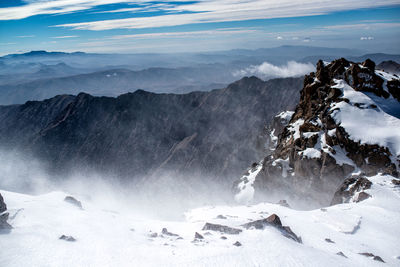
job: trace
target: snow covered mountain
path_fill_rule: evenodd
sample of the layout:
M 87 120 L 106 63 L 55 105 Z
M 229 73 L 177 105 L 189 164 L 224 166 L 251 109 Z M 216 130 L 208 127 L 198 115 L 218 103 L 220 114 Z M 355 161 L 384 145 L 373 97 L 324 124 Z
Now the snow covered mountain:
M 361 64 L 349 62 L 343 58 L 329 63 L 320 61 L 317 65 L 317 71 L 306 76 L 299 103 L 290 119 L 289 124 L 281 130 L 275 150 L 262 161 L 256 168 L 258 172 L 254 178 L 250 179 L 243 178 L 237 183 L 240 191 L 247 191 L 249 186 L 256 188 L 254 193 L 242 199 L 250 202 L 254 194 L 257 200 L 272 199 L 276 200 L 294 196 L 301 201 L 307 200 L 322 205 L 330 204 L 334 193 L 345 179 L 353 175 L 366 176 L 372 176 L 381 173 L 398 177 L 400 158 L 400 83 L 399 77 L 382 71 L 376 70 L 374 62 L 367 60 Z
M 0 266 L 233 266 L 398 266 L 400 262 L 398 230 L 400 218 L 400 181 L 399 177 L 400 149 L 400 83 L 398 77 L 375 69 L 374 63 L 368 60 L 360 64 L 341 59 L 329 63 L 320 61 L 316 72 L 306 76 L 299 103 L 294 111 L 280 112 L 271 123 L 269 135 L 265 135 L 267 156 L 251 166 L 246 174 L 234 184 L 235 199 L 239 204 L 204 206 L 184 211 L 161 205 L 143 206 L 128 192 L 106 188 L 97 189 L 95 185 L 64 188 L 44 194 L 32 195 L 0 190 Z M 155 204 L 160 201 L 157 195 L 152 195 Z

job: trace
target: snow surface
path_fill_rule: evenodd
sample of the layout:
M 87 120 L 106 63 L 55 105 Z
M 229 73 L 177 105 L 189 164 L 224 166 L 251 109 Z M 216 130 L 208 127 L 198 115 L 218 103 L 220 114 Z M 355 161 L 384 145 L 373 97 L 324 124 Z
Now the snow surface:
M 332 116 L 335 121 L 343 127 L 350 136 L 351 139 L 362 144 L 378 144 L 379 146 L 386 147 L 390 150 L 393 155 L 400 156 L 400 119 L 390 115 L 383 111 L 379 106 L 376 108 L 371 108 L 371 105 L 376 105 L 376 102 L 362 92 L 356 91 L 343 80 L 335 80 L 336 84 L 331 87 L 341 89 L 344 96 L 342 97 L 349 99 L 349 104 L 343 101 L 332 105 L 332 110 L 335 110 Z M 361 108 L 354 105 L 357 103 L 361 104 Z
M 261 162 L 254 168 L 249 170 L 247 174 L 246 174 L 240 179 L 241 181 L 238 185 L 239 193 L 238 193 L 234 196 L 235 200 L 239 203 L 246 204 L 250 203 L 253 199 L 254 193 L 254 188 L 253 184 L 255 180 L 256 177 L 262 168 L 262 162 Z
M 393 177 L 379 175 L 369 179 L 373 182 L 372 188 L 366 191 L 373 196 L 363 202 L 343 204 L 309 211 L 300 211 L 269 203 L 251 205 L 204 207 L 191 210 L 185 213 L 184 219 L 180 221 L 173 221 L 150 219 L 144 217 L 132 210 L 122 208 L 123 205 L 109 209 L 87 198 L 81 198 L 83 209 L 78 208 L 64 201 L 66 194 L 62 192 L 54 192 L 37 196 L 27 195 L 4 191 L 0 191 L 7 203 L 10 214 L 10 223 L 14 228 L 11 233 L 0 236 L 0 266 L 245 266 L 400 266 L 400 242 L 398 233 L 400 218 L 400 187 L 396 187 L 390 182 Z M 299 244 L 281 235 L 279 231 L 272 227 L 268 227 L 263 230 L 245 230 L 241 225 L 250 221 L 267 217 L 274 213 L 278 215 L 284 225 L 288 225 L 298 235 L 302 237 L 303 244 Z M 239 228 L 244 231 L 238 235 L 230 235 L 201 230 L 206 221 Z M 151 238 L 150 233 L 160 233 L 165 226 L 169 232 L 177 234 L 183 239 L 167 236 Z M 364 252 L 369 252 L 381 257 L 386 263 L 384 264 L 359 254 Z M 63 234 L 75 237 L 77 242 L 69 242 L 58 239 Z M 205 237 L 202 241 L 192 242 L 196 231 Z M 232 246 L 237 240 L 241 243 L 240 247 Z M 223 215 L 227 219 L 218 219 L 217 215 Z M 347 258 L 337 255 L 340 250 Z M 336 243 L 325 242 L 326 237 Z M 226 240 L 221 239 L 222 235 L 227 236 Z
M 279 118 L 288 122 L 289 122 L 291 118 L 294 113 L 294 111 L 282 111 L 284 112 L 280 112 L 277 116 L 276 114 L 276 117 L 280 117 Z

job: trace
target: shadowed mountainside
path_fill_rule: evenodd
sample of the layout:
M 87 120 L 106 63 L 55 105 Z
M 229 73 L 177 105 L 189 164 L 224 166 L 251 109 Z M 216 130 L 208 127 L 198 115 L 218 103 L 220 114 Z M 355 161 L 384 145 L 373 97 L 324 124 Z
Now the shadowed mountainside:
M 7 150 L 22 150 L 44 161 L 53 173 L 66 173 L 77 170 L 86 169 L 111 174 L 130 179 L 171 171 L 177 175 L 197 174 L 230 183 L 247 165 L 264 154 L 264 127 L 278 111 L 292 109 L 297 101 L 303 78 L 291 78 L 263 81 L 255 77 L 241 79 L 226 88 L 209 92 L 195 92 L 187 94 L 156 94 L 140 90 L 114 98 L 108 97 L 96 97 L 83 93 L 76 96 L 62 95 L 42 101 L 29 101 L 22 105 L 0 106 L 0 145 Z

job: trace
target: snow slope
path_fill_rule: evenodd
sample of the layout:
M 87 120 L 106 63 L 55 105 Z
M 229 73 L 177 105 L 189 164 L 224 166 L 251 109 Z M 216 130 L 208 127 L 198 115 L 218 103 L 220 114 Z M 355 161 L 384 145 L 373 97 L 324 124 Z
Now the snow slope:
M 295 210 L 275 204 L 263 203 L 252 205 L 204 207 L 191 210 L 185 213 L 185 219 L 178 221 L 172 221 L 149 219 L 122 205 L 111 207 L 91 201 L 89 197 L 79 196 L 83 210 L 64 201 L 66 194 L 62 192 L 57 192 L 36 196 L 0 191 L 7 203 L 10 214 L 9 222 L 14 228 L 10 234 L 0 235 L 0 266 L 336 266 L 400 266 L 400 257 L 399 223 L 400 219 L 400 187 L 395 187 L 391 181 L 393 177 L 379 175 L 369 178 L 373 183 L 372 188 L 366 191 L 373 196 L 363 202 L 344 204 L 308 211 Z M 281 235 L 279 231 L 272 227 L 268 227 L 264 230 L 244 229 L 241 225 L 253 220 L 267 217 L 275 212 L 279 216 L 283 224 L 290 226 L 293 232 L 302 237 L 303 245 Z M 206 221 L 243 229 L 239 235 L 222 234 L 217 232 L 201 230 Z M 386 263 L 358 254 L 368 252 L 381 257 Z M 181 237 L 160 235 L 161 229 L 165 228 Z M 77 241 L 71 242 L 58 239 L 62 235 L 73 236 Z M 202 241 L 192 242 L 196 231 L 205 237 Z M 233 245 L 237 240 L 243 245 L 238 247 Z M 347 258 L 336 254 L 341 251 Z M 159 237 L 149 237 L 156 232 Z M 335 243 L 324 241 L 327 237 Z M 228 237 L 224 241 L 221 236 Z

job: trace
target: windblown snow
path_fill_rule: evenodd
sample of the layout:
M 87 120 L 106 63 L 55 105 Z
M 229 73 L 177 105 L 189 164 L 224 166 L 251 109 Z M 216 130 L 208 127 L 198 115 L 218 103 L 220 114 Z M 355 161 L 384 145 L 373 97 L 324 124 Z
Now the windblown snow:
M 82 203 L 82 209 L 64 201 L 66 194 L 62 192 L 55 192 L 36 196 L 0 191 L 7 203 L 10 214 L 9 222 L 13 227 L 12 233 L 0 235 L 0 266 L 249 266 L 379 266 L 383 263 L 358 253 L 371 253 L 380 257 L 386 262 L 386 266 L 400 266 L 400 255 L 398 229 L 400 218 L 400 188 L 390 183 L 393 177 L 380 175 L 369 178 L 373 183 L 372 188 L 366 191 L 373 197 L 359 203 L 344 204 L 308 211 L 301 211 L 270 203 L 242 206 L 208 206 L 187 211 L 183 220 L 173 221 L 149 219 L 121 206 L 108 207 L 92 201 L 88 197 L 76 196 Z M 281 218 L 282 224 L 290 226 L 294 233 L 301 236 L 303 243 L 298 243 L 285 237 L 274 227 L 268 227 L 263 230 L 250 229 L 246 230 L 241 226 L 245 223 L 270 216 L 275 213 Z M 224 225 L 242 230 L 241 234 L 233 235 L 202 229 L 206 222 Z M 60 239 L 61 235 L 70 236 L 77 240 L 72 242 Z M 193 239 L 197 231 L 204 239 Z M 242 246 L 233 246 L 238 241 Z M 167 231 L 161 232 L 164 227 Z

